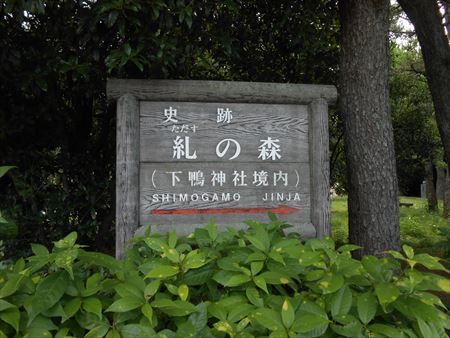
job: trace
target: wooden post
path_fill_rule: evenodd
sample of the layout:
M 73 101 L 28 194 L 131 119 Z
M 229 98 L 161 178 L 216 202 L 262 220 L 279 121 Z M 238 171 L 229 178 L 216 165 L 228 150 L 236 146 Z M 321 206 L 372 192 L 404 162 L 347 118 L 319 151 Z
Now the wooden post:
M 310 152 L 311 195 L 311 221 L 316 229 L 316 237 L 322 237 L 331 235 L 330 218 L 329 210 L 330 208 L 329 158 L 328 112 L 328 108 L 327 101 L 323 99 L 316 99 L 311 102 L 309 106 L 309 116 L 310 126 L 309 130 Z
M 116 148 L 117 152 L 116 163 L 116 258 L 122 258 L 128 242 L 133 236 L 135 231 L 138 227 L 139 223 L 139 154 L 139 102 L 136 97 L 129 94 L 124 94 L 119 99 L 117 105 L 117 133 Z

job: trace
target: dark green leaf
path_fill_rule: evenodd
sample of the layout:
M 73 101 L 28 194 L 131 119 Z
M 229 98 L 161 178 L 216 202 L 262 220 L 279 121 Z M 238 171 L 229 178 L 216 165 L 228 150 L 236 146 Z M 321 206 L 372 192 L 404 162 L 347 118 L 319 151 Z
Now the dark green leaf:
M 31 304 L 26 308 L 29 316 L 29 323 L 31 323 L 35 317 L 43 311 L 50 308 L 60 300 L 64 293 L 69 283 L 69 277 L 67 271 L 59 271 L 43 279 L 37 286 L 36 291 L 31 301 Z
M 357 298 L 357 309 L 359 317 L 363 324 L 368 324 L 374 317 L 377 311 L 377 308 L 378 304 L 376 299 L 374 295 L 369 291 L 369 292 L 363 294 L 359 294 Z

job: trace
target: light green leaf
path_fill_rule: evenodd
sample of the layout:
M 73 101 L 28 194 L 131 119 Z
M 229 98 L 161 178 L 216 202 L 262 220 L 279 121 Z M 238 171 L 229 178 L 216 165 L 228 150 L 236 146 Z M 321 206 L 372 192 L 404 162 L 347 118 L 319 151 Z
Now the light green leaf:
M 385 311 L 387 305 L 393 302 L 397 299 L 400 294 L 399 288 L 394 285 L 389 283 L 378 283 L 380 284 L 375 284 L 375 291 L 381 306 Z
M 90 298 L 83 299 L 83 301 L 82 306 L 85 311 L 95 314 L 100 320 L 102 317 L 102 305 L 101 301 L 97 298 L 93 297 L 88 297 Z
M 143 300 L 131 299 L 130 299 L 123 298 L 116 301 L 108 307 L 105 312 L 125 312 L 136 309 L 137 308 L 141 306 L 144 302 Z
M 251 280 L 251 277 L 244 274 L 238 274 L 230 277 L 224 285 L 225 286 L 229 287 L 233 287 L 241 285 Z
M 405 244 L 402 247 L 405 254 L 407 258 L 412 259 L 414 258 L 414 252 L 413 248 Z
M 91 329 L 84 337 L 85 338 L 93 338 L 104 337 L 107 333 L 109 330 L 109 325 L 100 325 Z
M 256 262 L 251 262 L 250 266 L 251 268 L 251 272 L 253 276 L 257 275 L 262 269 L 264 266 L 264 262 L 262 261 L 254 261 Z
M 295 314 L 294 309 L 292 305 L 286 297 L 282 305 L 282 309 L 281 313 L 282 321 L 284 325 L 285 328 L 289 329 L 292 325 L 294 321 L 295 317 Z
M 185 284 L 183 284 L 178 287 L 178 294 L 180 298 L 182 301 L 186 301 L 188 297 L 189 293 L 189 287 Z
M 24 275 L 14 274 L 10 274 L 9 276 L 8 274 L 8 279 L 6 282 L 0 290 L 0 298 L 5 298 L 15 293 L 18 289 L 22 280 L 23 280 L 25 276 Z
M 269 294 L 267 287 L 266 281 L 265 281 L 264 277 L 259 276 L 255 276 L 253 279 L 253 281 L 257 287 L 258 286 L 261 289 L 267 294 Z
M 230 323 L 229 323 L 226 321 L 220 321 L 216 323 L 215 322 L 214 327 L 215 329 L 221 332 L 227 333 L 230 337 L 234 337 L 235 335 L 234 329 L 233 328 Z
M 178 266 L 162 265 L 159 266 L 153 269 L 148 273 L 146 274 L 145 278 L 164 278 L 171 277 L 175 275 L 179 272 L 179 270 Z
M 338 252 L 349 252 L 361 249 L 362 247 L 356 245 L 350 244 L 345 244 L 337 249 Z
M 327 294 L 336 292 L 338 290 L 342 287 L 344 283 L 344 279 L 342 275 L 340 274 L 328 272 L 325 275 L 318 283 L 318 287 L 322 290 L 323 294 Z
M 48 249 L 43 245 L 39 244 L 31 244 L 32 252 L 35 254 L 33 255 L 39 256 L 48 255 L 49 253 Z
M 419 317 L 417 321 L 418 323 L 419 329 L 423 336 L 424 337 L 436 337 L 436 335 L 433 335 L 433 332 L 431 327 L 424 321 L 420 318 Z
M 367 325 L 374 317 L 377 311 L 377 308 L 378 304 L 376 299 L 374 295 L 369 291 L 369 292 L 363 294 L 359 294 L 357 298 L 357 309 L 359 317 L 363 324 Z
M 187 271 L 187 270 L 191 269 L 195 269 L 201 267 L 206 264 L 208 263 L 208 261 L 205 257 L 203 253 L 200 253 L 198 249 L 197 249 L 188 253 L 183 263 L 183 270 Z
M 15 329 L 16 333 L 19 331 L 20 315 L 19 309 L 16 307 L 12 308 L 9 308 L 5 310 L 0 313 L 0 319 L 9 324 Z
M 426 254 L 419 254 L 414 256 L 414 260 L 418 263 L 421 264 L 427 268 L 431 270 L 436 270 L 449 272 L 449 270 L 444 267 L 440 262 L 439 264 L 439 258 L 431 256 L 432 255 Z
M 151 325 L 152 324 L 153 326 L 153 310 L 150 304 L 146 303 L 141 307 L 141 311 L 144 315 L 149 321 Z
M 147 298 L 151 297 L 151 296 L 155 295 L 159 288 L 161 282 L 158 278 L 147 285 L 146 286 L 144 292 L 144 296 Z
M 0 178 L 5 175 L 8 171 L 14 168 L 17 168 L 14 166 L 0 166 Z
M 207 226 L 206 228 L 208 232 L 208 234 L 211 240 L 214 241 L 217 239 L 218 233 L 217 225 L 214 221 L 210 221 Z
M 168 234 L 168 244 L 170 248 L 175 248 L 176 246 L 177 240 L 177 236 L 175 231 L 170 231 Z

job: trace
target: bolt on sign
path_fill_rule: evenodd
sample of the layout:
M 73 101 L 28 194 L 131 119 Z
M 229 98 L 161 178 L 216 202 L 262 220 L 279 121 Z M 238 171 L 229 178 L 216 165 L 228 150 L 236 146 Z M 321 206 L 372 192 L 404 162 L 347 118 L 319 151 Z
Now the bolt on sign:
M 323 236 L 330 234 L 329 213 L 329 160 L 328 137 L 328 105 L 335 102 L 337 94 L 334 86 L 291 84 L 204 81 L 138 80 L 109 79 L 107 85 L 108 98 L 117 100 L 116 237 L 117 256 L 122 256 L 123 249 L 138 227 L 150 225 L 153 231 L 162 232 L 173 230 L 180 234 L 187 234 L 214 219 L 222 229 L 229 226 L 244 227 L 243 221 L 250 219 L 267 221 L 267 213 L 271 211 L 294 226 L 291 230 L 300 232 L 303 237 Z

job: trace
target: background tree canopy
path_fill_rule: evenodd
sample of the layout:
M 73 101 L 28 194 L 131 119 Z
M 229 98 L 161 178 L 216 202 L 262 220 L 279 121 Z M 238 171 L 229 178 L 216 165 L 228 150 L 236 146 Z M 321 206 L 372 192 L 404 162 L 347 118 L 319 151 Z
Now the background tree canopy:
M 237 0 L 216 1 L 158 0 L 148 2 L 133 0 L 76 1 L 72 0 L 7 0 L 0 3 L 0 88 L 2 95 L 0 106 L 0 163 L 18 166 L 0 184 L 1 195 L 0 208 L 19 225 L 19 236 L 11 243 L 17 251 L 28 247 L 29 242 L 47 243 L 74 230 L 78 231 L 82 242 L 106 251 L 112 251 L 114 243 L 114 220 L 115 108 L 105 100 L 106 77 L 141 78 L 201 79 L 337 84 L 340 27 L 337 1 Z M 393 52 L 393 70 L 391 78 L 391 92 L 401 189 L 404 194 L 417 193 L 417 179 L 422 173 L 422 163 L 437 147 L 438 142 L 434 131 L 428 132 L 433 112 L 417 53 L 396 48 Z M 338 112 L 332 112 L 330 119 L 332 147 L 332 181 L 345 191 L 346 186 L 341 123 Z M 416 73 L 410 66 L 417 63 Z

